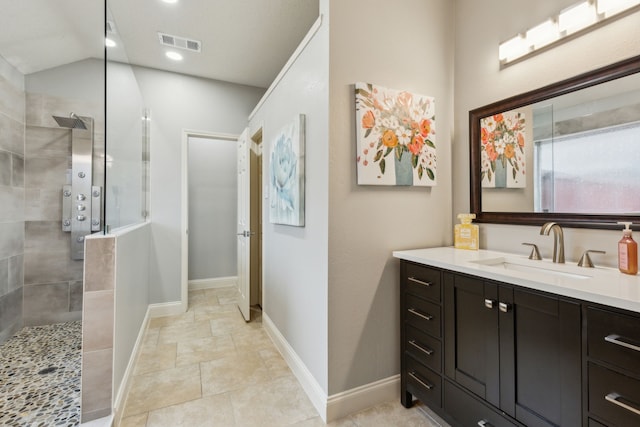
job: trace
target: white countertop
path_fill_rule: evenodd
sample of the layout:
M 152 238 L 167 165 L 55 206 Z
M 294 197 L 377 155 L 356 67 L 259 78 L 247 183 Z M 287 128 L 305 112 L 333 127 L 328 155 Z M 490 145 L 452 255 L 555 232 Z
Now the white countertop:
M 556 265 L 549 260 L 536 261 L 530 260 L 525 256 L 487 250 L 474 251 L 457 249 L 450 247 L 431 248 L 399 251 L 393 251 L 393 257 L 427 265 L 538 290 L 624 309 L 640 313 L 640 276 L 624 274 L 615 269 L 601 267 L 591 268 L 577 267 L 574 261 Z M 505 269 L 499 262 L 506 261 L 508 265 L 521 266 L 523 271 Z

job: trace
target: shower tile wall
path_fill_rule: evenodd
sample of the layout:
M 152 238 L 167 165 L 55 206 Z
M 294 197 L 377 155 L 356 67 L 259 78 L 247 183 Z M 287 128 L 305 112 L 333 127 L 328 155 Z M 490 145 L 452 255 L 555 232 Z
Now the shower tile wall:
M 82 116 L 93 116 L 95 121 L 94 146 L 94 183 L 103 181 L 104 143 L 103 104 L 60 98 L 43 94 L 26 93 L 25 173 L 24 183 L 25 191 L 24 258 L 24 296 L 23 315 L 25 325 L 40 325 L 82 319 L 82 292 L 83 260 L 71 260 L 70 249 L 70 234 L 61 231 L 62 209 L 61 200 L 62 186 L 70 182 L 71 156 L 71 132 L 67 129 L 60 128 L 53 119 L 52 115 L 67 116 L 72 112 Z
M 24 143 L 25 91 L 17 81 L 24 78 L 15 78 L 17 71 L 13 73 L 14 79 L 7 74 L 8 66 L 0 67 L 0 344 L 6 340 L 23 326 L 22 300 L 23 296 L 24 213 Z M 0 57 L 1 65 L 6 65 Z

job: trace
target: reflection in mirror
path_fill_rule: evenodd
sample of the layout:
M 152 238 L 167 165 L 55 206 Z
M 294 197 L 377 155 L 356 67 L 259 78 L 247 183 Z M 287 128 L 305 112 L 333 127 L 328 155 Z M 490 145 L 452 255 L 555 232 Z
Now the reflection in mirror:
M 603 221 L 640 214 L 640 172 L 636 159 L 640 158 L 640 56 L 578 77 L 475 110 L 470 113 L 471 123 L 472 209 L 482 222 L 540 223 L 544 220 L 563 219 L 582 222 Z

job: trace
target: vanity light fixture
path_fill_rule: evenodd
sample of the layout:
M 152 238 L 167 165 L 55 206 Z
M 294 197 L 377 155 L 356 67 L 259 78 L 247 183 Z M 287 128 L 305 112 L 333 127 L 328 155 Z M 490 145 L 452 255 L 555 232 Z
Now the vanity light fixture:
M 595 25 L 635 8 L 640 5 L 640 0 L 583 0 L 563 10 L 557 15 L 499 44 L 499 59 L 502 67 L 514 61 L 521 59 L 541 49 L 552 45 L 568 37 L 591 28 Z
M 180 53 L 173 51 L 167 51 L 166 54 L 167 57 L 175 61 L 180 61 L 184 58 L 183 57 Z

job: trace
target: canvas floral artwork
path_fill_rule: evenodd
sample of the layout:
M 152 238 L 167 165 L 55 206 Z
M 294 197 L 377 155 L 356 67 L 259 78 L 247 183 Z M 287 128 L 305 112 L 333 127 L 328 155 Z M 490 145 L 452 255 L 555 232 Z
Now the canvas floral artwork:
M 300 114 L 291 122 L 282 128 L 277 134 L 271 145 L 269 177 L 270 183 L 270 223 L 298 226 L 304 226 L 305 222 L 304 160 L 305 115 Z
M 522 188 L 526 186 L 525 173 L 526 160 L 525 151 L 525 129 L 526 121 L 524 113 L 514 110 L 481 119 L 481 170 L 482 186 L 490 188 Z
M 435 101 L 432 97 L 394 90 L 366 83 L 355 83 L 356 105 L 357 169 L 358 185 L 385 185 L 436 186 L 435 105 Z

